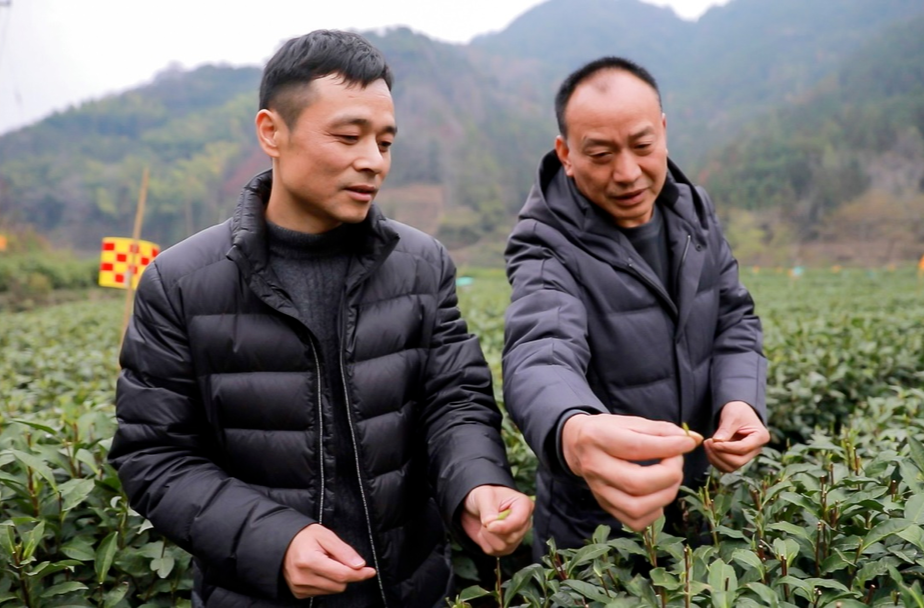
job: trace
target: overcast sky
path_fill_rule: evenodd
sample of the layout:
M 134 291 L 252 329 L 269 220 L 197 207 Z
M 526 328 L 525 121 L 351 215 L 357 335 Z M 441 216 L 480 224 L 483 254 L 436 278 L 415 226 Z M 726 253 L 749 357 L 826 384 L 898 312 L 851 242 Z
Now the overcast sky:
M 543 0 L 264 0 L 256 1 L 223 0 L 0 0 L 0 134 L 15 129 L 76 104 L 138 86 L 172 63 L 189 69 L 205 63 L 262 66 L 282 40 L 319 28 L 367 30 L 402 25 L 444 41 L 466 43 L 479 34 L 501 30 L 522 13 Z M 672 7 L 681 18 L 696 19 L 712 5 L 724 4 L 729 0 L 643 0 L 648 3 Z

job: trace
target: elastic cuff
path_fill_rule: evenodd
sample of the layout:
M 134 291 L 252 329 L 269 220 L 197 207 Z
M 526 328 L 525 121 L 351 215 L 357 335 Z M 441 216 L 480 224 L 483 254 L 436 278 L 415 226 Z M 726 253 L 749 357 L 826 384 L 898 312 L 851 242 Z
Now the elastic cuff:
M 591 415 L 600 413 L 589 409 L 572 408 L 562 413 L 554 430 L 554 447 L 548 446 L 555 450 L 552 455 L 554 457 L 548 459 L 552 469 L 556 473 L 564 476 L 572 480 L 582 480 L 582 478 L 571 471 L 564 456 L 563 450 L 562 439 L 563 430 L 566 422 L 573 416 L 582 414 Z

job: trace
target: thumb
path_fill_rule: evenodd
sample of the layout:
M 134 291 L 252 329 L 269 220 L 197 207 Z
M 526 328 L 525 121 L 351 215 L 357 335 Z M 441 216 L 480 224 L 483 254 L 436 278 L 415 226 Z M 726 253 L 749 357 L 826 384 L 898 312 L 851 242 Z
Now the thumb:
M 734 436 L 734 431 L 732 427 L 731 420 L 723 420 L 713 435 L 712 440 L 718 442 L 722 442 L 730 440 Z
M 326 529 L 326 534 L 319 535 L 317 538 L 318 545 L 333 559 L 351 568 L 359 569 L 365 566 L 366 562 L 353 548 L 338 537 L 333 531 Z
M 493 491 L 487 486 L 480 486 L 473 489 L 470 494 L 472 511 L 484 527 L 485 526 L 497 519 L 498 513 Z
M 528 520 L 532 512 L 532 503 L 527 496 L 514 494 L 501 501 L 501 505 L 495 509 L 498 513 L 486 526 L 488 530 L 493 533 L 504 533 L 516 529 Z

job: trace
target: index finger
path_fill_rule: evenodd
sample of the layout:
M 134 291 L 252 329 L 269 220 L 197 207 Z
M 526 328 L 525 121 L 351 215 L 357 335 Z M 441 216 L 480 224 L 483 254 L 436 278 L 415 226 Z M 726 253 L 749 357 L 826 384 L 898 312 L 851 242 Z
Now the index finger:
M 619 415 L 610 415 L 612 416 L 596 417 L 594 422 L 609 426 L 614 426 L 624 430 L 629 430 L 648 435 L 668 437 L 671 436 L 688 436 L 688 432 L 678 425 L 673 423 L 661 420 L 653 420 L 637 416 Z M 690 431 L 689 434 L 694 435 L 700 435 L 694 431 Z
M 761 448 L 766 442 L 759 434 L 750 434 L 739 440 L 719 441 L 710 440 L 710 447 L 713 451 L 737 455 L 744 455 Z
M 504 535 L 517 531 L 528 524 L 533 510 L 533 502 L 524 496 L 515 500 L 508 505 L 509 513 L 506 517 L 496 519 L 486 525 L 487 530 L 493 534 Z
M 317 576 L 325 579 L 337 582 L 344 583 L 356 582 L 368 579 L 375 575 L 375 570 L 367 566 L 356 569 L 346 565 L 320 552 L 316 552 L 311 560 L 306 560 L 306 563 L 300 569 L 308 570 Z
M 680 434 L 660 435 L 655 435 L 637 431 L 633 429 L 600 429 L 604 436 L 603 449 L 612 456 L 631 461 L 642 461 L 669 458 L 687 453 L 695 449 L 702 442 L 702 437 L 692 432 L 688 435 L 680 427 L 676 427 Z

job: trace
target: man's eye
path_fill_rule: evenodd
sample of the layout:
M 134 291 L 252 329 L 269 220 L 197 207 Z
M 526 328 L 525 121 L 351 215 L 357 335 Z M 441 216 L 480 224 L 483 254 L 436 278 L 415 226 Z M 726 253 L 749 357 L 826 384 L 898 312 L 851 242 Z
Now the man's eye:
M 336 136 L 342 140 L 349 143 L 355 143 L 359 141 L 359 136 L 353 135 L 344 134 L 340 134 Z
M 379 147 L 385 150 L 389 149 L 393 144 L 393 142 L 391 141 L 383 141 L 379 142 Z

